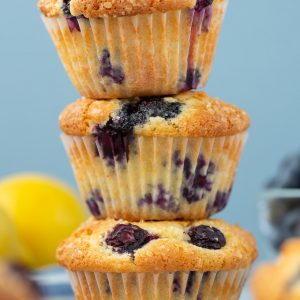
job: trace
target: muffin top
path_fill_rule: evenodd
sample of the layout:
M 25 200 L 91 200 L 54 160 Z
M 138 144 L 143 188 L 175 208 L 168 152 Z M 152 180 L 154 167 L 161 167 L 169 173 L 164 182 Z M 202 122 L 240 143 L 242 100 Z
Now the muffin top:
M 158 12 L 163 12 L 188 8 L 195 8 L 198 12 L 210 6 L 214 2 L 223 2 L 226 0 L 142 0 L 97 0 L 39 0 L 38 4 L 39 8 L 44 15 L 48 17 L 56 17 L 61 15 L 72 16 L 78 16 L 83 15 L 88 18 L 94 18 L 108 16 L 131 16 L 139 14 L 148 14 Z
M 119 100 L 115 99 L 109 100 L 97 101 L 89 99 L 81 99 L 67 106 L 60 116 L 60 126 L 63 132 L 69 135 L 80 136 L 93 134 L 97 128 L 109 132 L 125 134 L 131 132 L 139 136 L 153 136 L 208 137 L 217 137 L 234 135 L 245 131 L 250 126 L 250 118 L 246 112 L 232 105 L 208 96 L 203 92 L 191 91 L 174 96 L 138 98 Z
M 278 259 L 273 263 L 267 263 L 260 266 L 258 268 L 254 274 L 252 281 L 252 290 L 253 294 L 257 300 L 295 300 L 300 299 L 300 239 L 293 239 L 284 243 L 282 247 Z
M 243 230 L 239 226 L 229 225 L 220 220 L 206 220 L 194 222 L 147 222 L 129 223 L 125 221 L 106 220 L 98 221 L 90 219 L 61 244 L 57 252 L 57 258 L 60 264 L 70 270 L 77 271 L 106 272 L 133 272 L 196 271 L 211 271 L 246 268 L 253 262 L 257 255 L 255 240 L 251 234 Z

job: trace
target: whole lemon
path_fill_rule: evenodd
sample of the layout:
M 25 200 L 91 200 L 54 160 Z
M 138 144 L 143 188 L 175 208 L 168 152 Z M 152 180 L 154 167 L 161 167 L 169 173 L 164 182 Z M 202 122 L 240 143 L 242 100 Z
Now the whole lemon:
M 0 206 L 11 220 L 15 227 L 17 238 L 21 247 L 23 247 L 29 255 L 25 262 L 28 267 L 34 268 L 54 263 L 56 249 L 60 242 L 70 234 L 85 218 L 85 213 L 73 191 L 68 187 L 57 180 L 51 178 L 46 176 L 35 174 L 24 174 L 11 177 L 0 181 Z
M 15 226 L 11 220 L 4 211 L 4 210 L 0 208 L 0 260 L 14 261 L 18 260 L 21 264 L 26 261 L 31 261 L 31 257 L 20 244 L 18 241 L 16 230 Z

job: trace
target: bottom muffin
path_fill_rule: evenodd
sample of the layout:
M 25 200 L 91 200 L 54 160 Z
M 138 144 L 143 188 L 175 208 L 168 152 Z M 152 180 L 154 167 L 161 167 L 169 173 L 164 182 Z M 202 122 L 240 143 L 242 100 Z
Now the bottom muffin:
M 61 244 L 57 252 L 58 262 L 69 270 L 73 289 L 77 299 L 119 299 L 134 300 L 143 299 L 147 300 L 174 299 L 238 299 L 252 263 L 258 254 L 255 241 L 251 234 L 234 225 L 229 225 L 220 220 L 206 220 L 194 222 L 141 222 L 129 223 L 125 221 L 106 220 L 100 221 L 90 219 Z

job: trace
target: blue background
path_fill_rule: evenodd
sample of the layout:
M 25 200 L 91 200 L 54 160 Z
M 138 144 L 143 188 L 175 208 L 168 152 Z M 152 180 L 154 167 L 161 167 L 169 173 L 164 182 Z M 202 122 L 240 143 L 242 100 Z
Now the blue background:
M 247 146 L 241 162 L 232 197 L 229 206 L 221 216 L 231 222 L 240 224 L 254 233 L 259 241 L 262 258 L 266 257 L 267 249 L 259 232 L 257 206 L 263 184 L 275 171 L 280 160 L 286 153 L 293 152 L 299 148 L 299 132 L 300 88 L 299 80 L 300 60 L 299 18 L 300 4 L 299 0 L 280 1 L 276 0 L 262 0 L 243 1 L 231 0 L 220 38 L 217 54 L 207 91 L 213 96 L 217 96 L 242 107 L 248 111 L 252 117 L 252 126 Z M 37 171 L 47 173 L 65 180 L 75 186 L 70 166 L 60 141 L 57 120 L 58 115 L 66 104 L 76 99 L 78 95 L 66 75 L 48 35 L 42 23 L 34 1 L 17 0 L 12 3 L 8 1 L 1 1 L 2 13 L 0 20 L 0 34 L 1 38 L 0 57 L 1 72 L 0 77 L 1 96 L 0 123 L 1 148 L 0 153 L 0 177 L 21 171 Z

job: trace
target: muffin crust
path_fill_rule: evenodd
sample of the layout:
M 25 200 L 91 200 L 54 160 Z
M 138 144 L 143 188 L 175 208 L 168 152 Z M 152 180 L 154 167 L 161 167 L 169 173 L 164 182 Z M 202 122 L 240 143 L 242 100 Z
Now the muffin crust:
M 38 5 L 38 7 L 43 15 L 47 17 L 57 17 L 61 15 L 61 11 L 63 0 L 39 0 Z
M 70 10 L 73 16 L 83 15 L 88 18 L 94 18 L 108 16 L 118 17 L 119 16 L 131 16 L 141 14 L 149 14 L 159 12 L 164 12 L 188 8 L 193 8 L 196 4 L 197 0 L 142 0 L 92 0 L 70 0 Z M 38 5 L 39 8 L 44 15 L 48 17 L 55 17 L 61 15 L 61 10 L 62 0 L 39 0 Z M 222 2 L 225 0 L 214 0 Z
M 206 93 L 192 91 L 169 97 L 164 97 L 163 101 L 172 102 L 178 102 L 182 104 L 182 108 L 181 113 L 174 118 L 166 120 L 160 117 L 149 118 L 145 124 L 134 126 L 134 133 L 139 136 L 158 136 L 203 137 L 212 137 L 229 136 L 246 131 L 250 125 L 250 119 L 248 114 L 244 111 L 232 105 L 217 99 L 209 97 Z M 94 101 L 90 99 L 81 99 L 67 106 L 60 116 L 60 126 L 62 131 L 68 135 L 79 136 L 91 135 L 95 125 L 105 125 L 109 118 L 115 116 L 124 104 L 130 102 L 128 101 L 114 99 L 109 101 Z M 139 98 L 134 99 L 139 100 Z
M 158 234 L 159 238 L 151 241 L 135 252 L 134 258 L 127 254 L 120 254 L 112 251 L 105 243 L 105 235 L 109 232 L 119 223 L 126 224 L 129 222 L 123 221 L 108 220 L 98 221 L 91 218 L 62 243 L 57 252 L 57 259 L 60 264 L 70 270 L 75 271 L 108 272 L 145 272 L 200 271 L 202 272 L 235 269 L 249 267 L 257 255 L 257 250 L 254 238 L 251 234 L 243 230 L 239 226 L 229 225 L 221 220 L 206 220 L 194 222 L 148 222 L 130 223 L 138 226 L 152 234 Z M 198 247 L 188 242 L 189 238 L 186 233 L 189 228 L 197 225 L 203 225 L 212 226 L 220 230 L 224 235 L 226 239 L 226 246 L 219 250 L 212 250 Z

